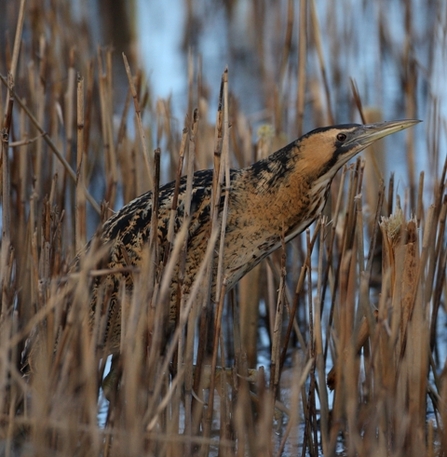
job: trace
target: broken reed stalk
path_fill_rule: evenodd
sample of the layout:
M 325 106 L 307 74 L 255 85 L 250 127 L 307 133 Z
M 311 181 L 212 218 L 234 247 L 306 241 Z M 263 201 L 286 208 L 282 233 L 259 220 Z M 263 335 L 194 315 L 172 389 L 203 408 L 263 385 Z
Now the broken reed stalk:
M 418 277 L 422 259 L 419 254 L 415 220 L 406 221 L 401 210 L 398 207 L 396 214 L 382 221 L 381 226 L 385 246 L 384 267 L 392 273 L 389 290 L 383 290 L 384 294 L 391 295 L 392 307 L 391 336 L 382 333 L 382 339 L 389 340 L 387 353 L 382 357 L 390 357 L 389 350 L 394 352 L 390 363 L 384 364 L 384 379 L 388 386 L 396 392 L 395 411 L 408 412 L 410 420 L 408 424 L 402 423 L 400 415 L 396 417 L 393 409 L 388 413 L 393 425 L 389 433 L 394 434 L 403 441 L 404 446 L 423 452 L 420 442 L 425 426 L 425 404 L 428 370 L 429 341 L 427 315 L 421 293 L 422 283 Z M 430 223 L 426 220 L 429 224 L 425 228 L 429 232 Z
M 84 79 L 78 75 L 77 88 L 77 163 L 75 200 L 76 202 L 75 206 L 76 210 L 75 218 L 76 222 L 75 238 L 76 242 L 76 251 L 80 252 L 87 242 L 86 225 L 86 200 L 83 190 L 85 186 L 84 156 L 85 152 L 84 147 Z
M 355 320 L 360 326 L 353 332 L 351 337 L 343 337 L 351 326 L 340 327 L 339 340 L 349 341 L 345 352 L 338 353 L 338 361 L 342 357 L 343 362 L 336 365 L 338 375 L 333 419 L 347 415 L 349 433 L 348 450 L 359 452 L 372 440 L 376 439 L 380 450 L 391 445 L 393 449 L 412 449 L 412 455 L 419 455 L 425 448 L 423 437 L 425 432 L 428 370 L 428 356 L 430 352 L 428 314 L 424 304 L 431 298 L 423 299 L 422 291 L 431 290 L 433 279 L 429 273 L 438 257 L 434 249 L 435 243 L 429 243 L 427 239 L 436 239 L 435 233 L 442 227 L 442 217 L 433 217 L 438 213 L 434 207 L 429 209 L 422 219 L 422 247 L 419 246 L 415 220 L 406 221 L 400 208 L 389 218 L 383 218 L 381 224 L 385 250 L 383 268 L 382 291 L 377 324 L 367 326 L 367 335 L 365 324 L 358 319 L 365 311 L 364 304 L 357 309 Z M 370 400 L 364 405 L 365 413 L 359 416 L 349 405 L 355 405 L 361 399 L 356 395 L 362 395 L 362 384 L 357 384 L 359 366 L 355 361 L 358 351 L 369 340 L 371 359 L 365 359 L 365 370 Z M 363 428 L 370 409 L 377 402 L 382 403 L 385 408 L 377 410 L 368 420 L 381 424 L 378 438 L 373 438 L 373 428 Z M 357 235 L 363 231 L 361 219 L 357 219 L 356 230 Z M 361 244 L 356 243 L 351 246 L 355 249 L 350 255 L 351 262 Z M 332 434 L 331 448 L 335 449 L 336 434 Z M 349 279 L 351 269 L 341 275 Z M 340 290 L 348 290 L 350 285 L 346 284 Z M 363 263 L 359 261 L 358 266 L 360 274 Z M 365 282 L 360 277 L 360 283 L 364 288 Z M 391 300 L 391 314 L 387 304 Z M 361 440 L 362 430 L 367 431 Z M 373 366 L 381 369 L 372 370 Z

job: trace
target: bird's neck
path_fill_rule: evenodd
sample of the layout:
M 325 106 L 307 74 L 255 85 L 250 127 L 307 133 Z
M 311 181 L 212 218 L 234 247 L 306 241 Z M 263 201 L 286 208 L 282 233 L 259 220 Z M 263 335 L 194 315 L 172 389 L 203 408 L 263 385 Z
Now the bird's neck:
M 312 210 L 313 203 L 310 197 L 312 193 L 313 183 L 317 178 L 305 168 L 297 156 L 293 152 L 290 147 L 288 150 L 280 151 L 246 169 L 246 176 L 243 180 L 253 187 L 249 193 L 252 197 L 249 204 L 254 206 L 259 217 L 259 223 L 263 224 L 267 230 L 272 230 L 283 233 L 289 238 L 288 234 L 296 234 L 299 229 L 303 229 L 309 225 L 307 214 Z

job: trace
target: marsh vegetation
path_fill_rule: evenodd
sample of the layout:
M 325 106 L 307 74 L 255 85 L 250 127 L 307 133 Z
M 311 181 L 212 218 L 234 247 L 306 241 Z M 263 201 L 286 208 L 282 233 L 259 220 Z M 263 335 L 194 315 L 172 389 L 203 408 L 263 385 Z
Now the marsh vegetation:
M 158 98 L 131 45 L 123 56 L 120 43 L 96 42 L 91 30 L 94 20 L 86 2 L 79 2 L 81 14 L 70 2 L 3 2 L 8 33 L 2 32 L 0 109 L 2 122 L 1 227 L 0 439 L 2 455 L 107 456 L 253 455 L 444 456 L 447 451 L 446 308 L 447 216 L 445 95 L 440 88 L 446 69 L 446 5 L 442 2 L 338 2 L 305 0 L 272 2 L 224 1 L 214 11 L 212 2 L 181 1 L 184 14 L 182 46 L 184 87 L 181 104 L 172 97 Z M 110 349 L 97 345 L 108 311 L 97 308 L 93 333 L 87 324 L 92 280 L 107 273 L 96 267 L 101 248 L 82 256 L 80 272 L 72 273 L 70 264 L 103 221 L 120 207 L 142 193 L 195 170 L 217 166 L 243 167 L 270 153 L 314 127 L 345 122 L 365 122 L 404 117 L 424 119 L 424 123 L 373 148 L 339 172 L 324 212 L 312 227 L 249 273 L 226 295 L 224 277 L 217 297 L 202 294 L 209 255 L 191 295 L 180 302 L 178 326 L 167 344 L 158 323 L 171 262 L 154 273 L 149 260 L 133 272 L 134 292 L 120 297 L 123 314 L 121 344 L 112 379 L 102 384 Z M 225 36 L 213 36 L 228 52 L 208 60 L 203 41 L 218 20 Z M 180 237 L 172 242 L 171 263 L 184 255 Z M 25 365 L 24 354 L 34 354 L 31 367 Z M 38 333 L 39 348 L 32 351 Z

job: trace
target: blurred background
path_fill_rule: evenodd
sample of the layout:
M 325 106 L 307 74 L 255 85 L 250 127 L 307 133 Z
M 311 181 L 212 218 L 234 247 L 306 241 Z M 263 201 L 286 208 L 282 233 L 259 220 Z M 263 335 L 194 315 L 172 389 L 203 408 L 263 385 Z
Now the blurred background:
M 115 91 L 115 110 L 117 114 L 128 90 L 121 53 L 125 52 L 134 68 L 141 68 L 147 79 L 153 104 L 160 98 L 170 99 L 173 114 L 181 130 L 186 115 L 199 104 L 199 100 L 188 100 L 189 68 L 193 65 L 196 79 L 200 74 L 201 94 L 208 103 L 208 121 L 213 122 L 222 72 L 228 66 L 231 92 L 253 129 L 254 140 L 259 124 L 268 123 L 290 140 L 315 127 L 335 123 L 360 122 L 360 117 L 352 102 L 351 83 L 355 83 L 364 106 L 371 110 L 371 116 L 387 119 L 413 117 L 423 119 L 425 124 L 416 129 L 416 139 L 422 143 L 426 141 L 422 132 L 430 129 L 430 123 L 444 119 L 447 113 L 445 22 L 447 5 L 441 0 L 340 1 L 248 0 L 174 0 L 168 1 L 74 0 L 68 8 L 64 2 L 49 1 L 49 8 L 43 8 L 38 0 L 30 0 L 28 4 L 33 15 L 54 14 L 58 26 L 62 28 L 68 14 L 78 33 L 67 28 L 75 51 L 81 48 L 79 41 L 89 41 L 81 49 L 89 49 L 93 58 L 99 45 L 113 48 L 113 71 L 120 89 Z M 387 156 L 401 181 L 406 184 L 408 166 L 411 178 L 429 159 L 420 155 L 408 158 L 401 150 Z M 2 54 L 6 51 L 5 40 L 13 38 L 18 3 L 2 0 L 1 30 Z M 29 34 L 32 22 L 24 30 Z M 44 37 L 50 31 L 40 30 Z

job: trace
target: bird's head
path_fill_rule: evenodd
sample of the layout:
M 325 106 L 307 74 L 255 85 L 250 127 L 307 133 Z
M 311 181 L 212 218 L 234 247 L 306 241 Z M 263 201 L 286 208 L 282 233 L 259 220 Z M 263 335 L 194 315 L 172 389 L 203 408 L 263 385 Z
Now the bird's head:
M 364 125 L 356 124 L 346 124 L 320 128 L 314 130 L 301 137 L 298 143 L 300 161 L 301 165 L 305 164 L 307 173 L 312 174 L 316 179 L 324 177 L 326 179 L 331 180 L 339 169 L 353 157 L 361 151 L 375 142 L 380 139 L 391 134 L 410 127 L 420 122 L 420 120 L 408 119 L 406 120 L 396 120 Z

